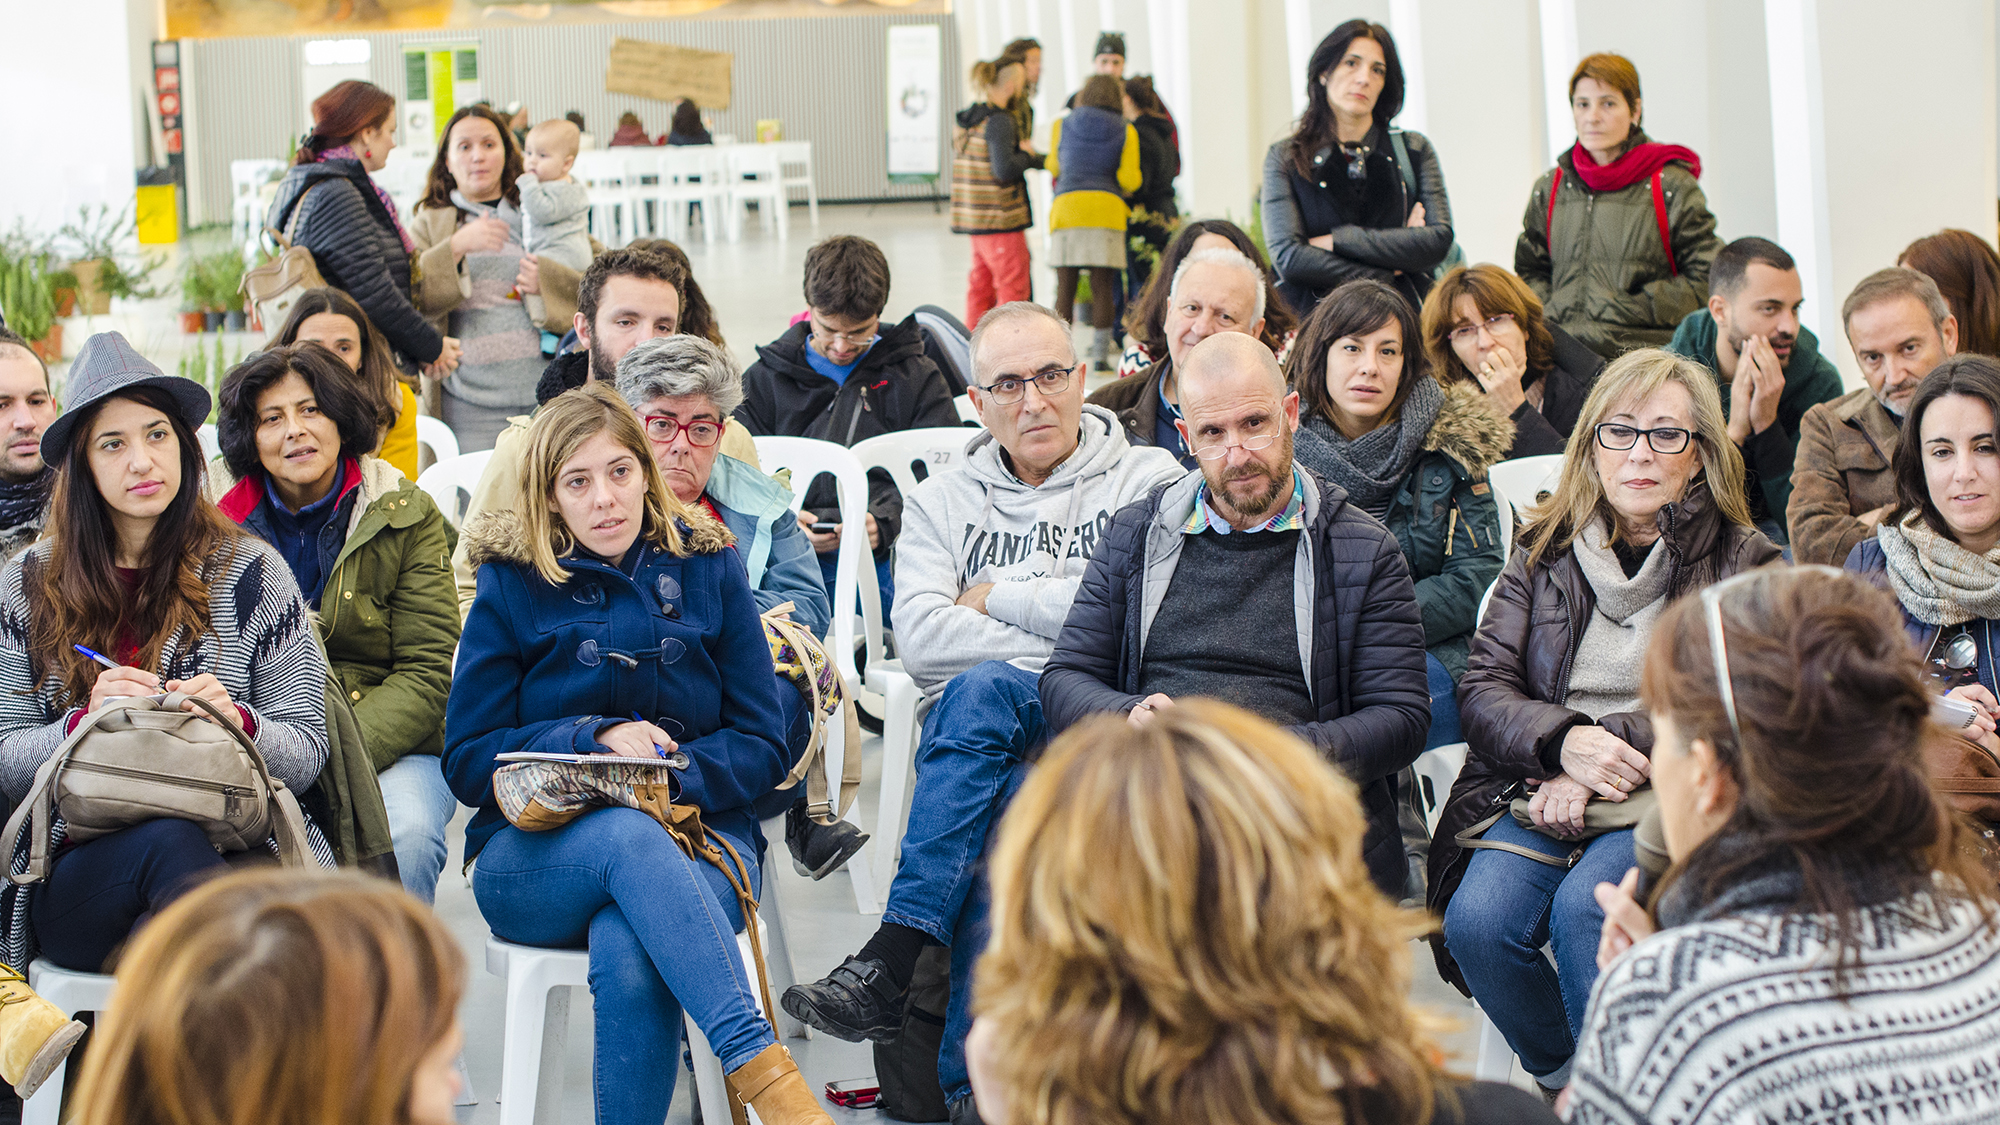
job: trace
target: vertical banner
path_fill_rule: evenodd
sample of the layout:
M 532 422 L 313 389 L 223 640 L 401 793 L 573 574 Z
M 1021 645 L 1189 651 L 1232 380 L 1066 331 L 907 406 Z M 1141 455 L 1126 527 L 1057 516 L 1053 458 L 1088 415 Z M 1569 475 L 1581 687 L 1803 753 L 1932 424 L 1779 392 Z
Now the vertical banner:
M 156 159 L 163 159 L 167 175 L 156 172 L 140 184 L 135 210 L 141 243 L 162 244 L 177 242 L 179 232 L 186 224 L 184 186 L 186 182 L 182 85 L 179 42 L 157 40 L 152 43 L 153 89 L 163 151 L 156 154 Z
M 887 33 L 887 171 L 890 182 L 936 181 L 940 174 L 940 130 L 942 107 L 941 75 L 942 55 L 941 28 L 935 24 L 891 26 Z
M 477 46 L 473 44 L 436 45 L 426 44 L 404 48 L 405 100 L 405 119 L 409 127 L 403 143 L 420 147 L 441 142 L 443 127 L 457 107 L 480 100 L 481 95 Z

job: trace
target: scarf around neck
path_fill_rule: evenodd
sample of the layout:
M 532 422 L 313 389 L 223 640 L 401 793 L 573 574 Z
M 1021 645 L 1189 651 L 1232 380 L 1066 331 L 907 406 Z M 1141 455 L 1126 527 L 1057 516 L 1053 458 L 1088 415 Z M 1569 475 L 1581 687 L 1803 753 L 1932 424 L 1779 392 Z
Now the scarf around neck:
M 1332 422 L 1316 414 L 1299 429 L 1295 442 L 1295 456 L 1311 470 L 1345 489 L 1350 500 L 1378 519 L 1383 518 L 1428 437 L 1443 405 L 1444 392 L 1434 379 L 1419 375 L 1395 420 L 1350 441 Z
M 390 217 L 396 232 L 406 252 L 414 252 L 414 242 L 401 221 L 395 202 L 381 185 L 366 173 L 366 166 L 362 165 L 365 177 Z M 353 160 L 360 165 L 360 158 L 351 145 L 340 145 L 325 150 L 318 155 L 317 163 L 337 159 Z
M 1617 191 L 1648 178 L 1672 161 L 1684 163 L 1698 180 L 1702 166 L 1698 155 L 1684 146 L 1664 144 L 1641 139 L 1608 165 L 1599 165 L 1579 140 L 1570 152 L 1576 173 L 1593 192 Z
M 1906 611 L 1918 620 L 1934 626 L 1957 625 L 1973 619 L 2000 619 L 2000 547 L 1977 556 L 1951 539 L 1936 533 L 1922 521 L 1921 515 L 1913 512 L 1893 524 L 1883 524 L 1876 536 L 1885 557 L 1886 569 L 1891 588 Z
M 1671 557 L 1663 539 L 1656 540 L 1639 571 L 1629 579 L 1611 546 L 1612 535 L 1603 518 L 1598 515 L 1573 542 L 1574 558 L 1597 597 L 1597 610 L 1622 625 L 1640 611 L 1665 598 L 1672 575 Z
M 44 522 L 57 471 L 52 466 L 45 464 L 42 470 L 34 476 L 19 482 L 0 480 L 0 536 L 28 526 L 41 527 Z

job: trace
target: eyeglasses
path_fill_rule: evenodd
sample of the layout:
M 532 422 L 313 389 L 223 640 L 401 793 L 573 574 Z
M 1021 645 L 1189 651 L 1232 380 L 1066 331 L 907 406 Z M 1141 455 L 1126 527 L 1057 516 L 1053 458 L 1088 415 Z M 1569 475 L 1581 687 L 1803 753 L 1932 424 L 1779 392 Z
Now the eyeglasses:
M 1742 752 L 1744 743 L 1733 692 L 1733 687 L 1726 649 L 1722 615 L 1722 599 L 1731 589 L 1759 580 L 1770 581 L 1809 572 L 1838 577 L 1846 573 L 1834 567 L 1816 564 L 1800 564 L 1782 568 L 1761 568 L 1745 572 L 1707 587 L 1700 593 L 1718 688 L 1738 753 Z
M 1626 451 L 1634 448 L 1639 438 L 1643 436 L 1654 453 L 1666 455 L 1677 454 L 1688 448 L 1692 433 L 1689 429 L 1674 427 L 1661 427 L 1649 429 L 1640 429 L 1616 423 L 1602 423 L 1595 427 L 1594 435 L 1599 445 L 1610 451 Z
M 865 344 L 872 340 L 878 333 L 880 325 L 879 317 L 865 327 L 847 332 L 836 332 L 825 326 L 816 316 L 811 318 L 810 327 L 813 334 L 827 340 L 837 340 L 853 344 Z
M 1516 318 L 1510 313 L 1503 312 L 1492 315 L 1477 323 L 1462 325 L 1453 329 L 1447 333 L 1447 340 L 1454 345 L 1473 341 L 1483 328 L 1490 334 L 1495 334 L 1503 327 L 1514 323 Z
M 1213 461 L 1225 458 L 1231 448 L 1240 448 L 1250 451 L 1262 450 L 1272 445 L 1279 435 L 1275 432 L 1253 435 L 1237 442 L 1220 442 L 1204 445 L 1194 449 L 1193 453 L 1199 460 Z
M 685 424 L 670 416 L 652 415 L 644 418 L 646 432 L 649 439 L 662 444 L 670 442 L 680 433 L 685 432 L 689 443 L 697 447 L 715 446 L 721 436 L 722 427 L 714 422 L 698 421 Z
M 997 404 L 1008 405 L 1020 402 L 1025 396 L 1027 387 L 1031 382 L 1044 398 L 1060 395 L 1067 390 L 1080 364 L 1075 367 L 1048 367 L 1027 378 L 1015 377 L 1004 377 L 978 388 Z

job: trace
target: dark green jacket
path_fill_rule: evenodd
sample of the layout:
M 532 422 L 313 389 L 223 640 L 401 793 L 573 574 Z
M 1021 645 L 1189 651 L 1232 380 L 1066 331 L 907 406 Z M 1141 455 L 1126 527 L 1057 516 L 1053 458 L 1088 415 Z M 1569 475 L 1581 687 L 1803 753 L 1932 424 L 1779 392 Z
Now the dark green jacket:
M 1838 398 L 1845 390 L 1835 365 L 1820 353 L 1816 336 L 1802 324 L 1784 371 L 1785 381 L 1776 423 L 1760 434 L 1754 433 L 1743 448 L 1746 471 L 1746 491 L 1757 519 L 1771 518 L 1781 530 L 1786 524 L 1794 464 L 1804 415 L 1812 406 Z M 1730 387 L 1734 372 L 1720 372 L 1717 357 L 1718 326 L 1706 307 L 1684 317 L 1664 350 L 1699 361 L 1716 374 L 1726 421 L 1730 407 Z
M 1546 317 L 1607 359 L 1639 347 L 1664 345 L 1682 318 L 1706 305 L 1710 264 L 1722 245 L 1696 176 L 1682 163 L 1669 163 L 1662 171 L 1662 187 L 1678 274 L 1670 270 L 1653 203 L 1650 176 L 1615 192 L 1593 192 L 1576 172 L 1567 151 L 1556 161 L 1563 171 L 1554 209 L 1554 239 L 1549 234 L 1549 193 L 1556 169 L 1544 172 L 1531 191 L 1515 253 L 1515 271 L 1543 301 Z M 1634 133 L 1633 144 L 1646 142 L 1644 133 Z

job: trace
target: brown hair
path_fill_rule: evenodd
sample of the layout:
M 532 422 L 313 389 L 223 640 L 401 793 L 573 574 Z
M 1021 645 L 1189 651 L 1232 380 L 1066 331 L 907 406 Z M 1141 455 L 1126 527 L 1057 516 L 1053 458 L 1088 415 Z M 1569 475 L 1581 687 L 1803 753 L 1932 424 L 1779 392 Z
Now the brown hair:
M 1922 746 L 1930 735 L 1928 690 L 1894 596 L 1859 577 L 1822 567 L 1773 567 L 1746 572 L 1725 589 L 1672 603 L 1654 629 L 1640 683 L 1640 700 L 1652 715 L 1669 718 L 1684 747 L 1696 739 L 1708 743 L 1739 788 L 1736 806 L 1724 825 L 1670 868 L 1653 900 L 1658 903 L 1679 883 L 1696 908 L 1713 902 L 1733 886 L 1773 869 L 1797 869 L 1804 882 L 1788 913 L 1832 916 L 1836 966 L 1856 953 L 1852 942 L 1868 879 L 1885 868 L 1904 892 L 1974 900 L 1986 910 L 1996 892 L 1970 833 L 1933 794 Z M 1718 597 L 1729 682 L 1742 739 L 1739 745 L 1722 699 L 1703 602 Z
M 337 83 L 312 103 L 311 112 L 314 124 L 294 156 L 294 165 L 313 164 L 325 150 L 345 144 L 359 133 L 378 126 L 394 112 L 395 99 L 383 89 L 368 82 L 350 79 Z
M 1922 379 L 1910 402 L 1890 461 L 1897 489 L 1898 511 L 1888 519 L 1898 521 L 1916 512 L 1930 529 L 1949 540 L 1956 538 L 1931 497 L 1923 460 L 1922 420 L 1927 410 L 1939 399 L 1949 396 L 1961 396 L 1984 402 L 1995 422 L 2000 425 L 2000 363 L 1991 357 L 1963 351 L 1942 361 Z
M 1167 359 L 1169 352 L 1164 327 L 1173 276 L 1202 234 L 1215 234 L 1225 237 L 1263 272 L 1266 299 L 1264 328 L 1260 339 L 1276 354 L 1283 349 L 1285 339 L 1297 329 L 1300 323 L 1275 286 L 1273 272 L 1264 253 L 1238 225 L 1226 219 L 1206 219 L 1185 222 L 1166 247 L 1139 297 L 1128 306 L 1124 327 L 1155 362 Z
M 447 166 L 452 131 L 461 121 L 476 117 L 490 123 L 498 133 L 504 154 L 500 178 L 503 198 L 519 207 L 519 189 L 516 182 L 523 172 L 523 158 L 507 120 L 489 106 L 475 103 L 461 107 L 449 118 L 443 131 L 428 179 L 425 196 L 417 206 L 442 209 L 456 206 L 449 196 L 458 186 Z
M 1124 94 L 1131 99 L 1141 116 L 1149 116 L 1171 121 L 1171 117 L 1167 112 L 1155 88 L 1153 78 L 1148 75 L 1138 75 L 1125 79 L 1124 84 Z
M 700 135 L 706 131 L 701 118 L 700 109 L 691 99 L 683 98 L 675 106 L 670 122 L 670 132 L 686 136 Z
M 360 305 L 343 290 L 325 287 L 305 291 L 298 298 L 272 346 L 294 345 L 304 321 L 315 315 L 328 314 L 344 316 L 355 324 L 360 337 L 361 361 L 355 373 L 362 388 L 373 402 L 376 425 L 385 436 L 399 419 L 402 407 L 400 374 L 385 336 L 372 322 Z
M 1119 80 L 1108 75 L 1096 74 L 1087 79 L 1076 97 L 1075 104 L 1077 108 L 1090 107 L 1103 109 L 1122 115 L 1123 105 L 1123 89 Z
M 1416 312 L 1396 288 L 1375 279 L 1361 279 L 1341 285 L 1323 300 L 1306 319 L 1284 365 L 1287 382 L 1298 393 L 1301 417 L 1316 416 L 1333 423 L 1338 417 L 1327 386 L 1326 359 L 1338 340 L 1374 333 L 1393 321 L 1402 334 L 1403 368 L 1388 409 L 1378 418 L 1378 426 L 1394 420 L 1416 381 L 1427 374 Z
M 1366 821 L 1354 785 L 1295 736 L 1238 708 L 1192 698 L 1134 728 L 1120 716 L 1092 717 L 1060 736 L 1027 780 L 1002 822 L 991 858 L 992 938 L 975 971 L 975 1008 L 996 1032 L 996 1076 L 1012 1124 L 1137 1125 L 1182 1120 L 1231 1125 L 1318 1121 L 1410 1123 L 1430 1121 L 1439 1087 L 1431 1025 L 1408 1001 L 1410 940 L 1434 928 L 1424 911 L 1401 909 L 1372 885 L 1361 850 Z
M 890 272 L 886 257 L 876 243 L 858 236 L 838 235 L 815 244 L 806 254 L 802 289 L 806 303 L 812 309 L 852 321 L 860 321 L 880 316 L 886 305 L 890 289 Z
M 714 312 L 693 275 L 691 263 L 686 254 L 678 245 L 667 239 L 636 239 L 623 249 L 648 252 L 666 259 L 681 270 L 681 279 L 674 283 L 681 298 L 678 332 L 701 337 L 727 351 L 727 345 Z M 594 327 L 595 294 L 591 321 Z M 601 291 L 602 278 L 597 285 Z
M 1958 229 L 1946 229 L 1912 242 L 1899 256 L 1899 263 L 1932 278 L 1958 321 L 1958 351 L 2000 357 L 2000 256 L 1992 246 L 1972 232 Z
M 998 58 L 975 62 L 968 72 L 969 83 L 974 92 L 982 96 L 991 88 L 999 83 L 1002 75 L 1009 67 L 1025 67 L 1025 61 L 1020 58 L 1003 55 Z
M 389 882 L 352 872 L 268 868 L 232 873 L 189 891 L 137 932 L 118 970 L 118 996 L 101 1016 L 77 1083 L 76 1125 L 322 1125 L 328 1121 L 385 1125 L 407 1121 L 413 1082 L 419 1064 L 452 1033 L 464 980 L 464 958 L 456 942 L 433 912 Z
M 1587 76 L 1619 92 L 1635 115 L 1633 129 L 1639 129 L 1638 114 L 1642 98 L 1639 75 L 1633 63 L 1623 56 L 1613 53 L 1595 53 L 1581 60 L 1573 72 L 1568 85 L 1568 95 L 1573 101 L 1577 84 Z
M 217 394 L 216 437 L 227 469 L 239 479 L 268 472 L 257 445 L 261 395 L 291 374 L 297 374 L 312 394 L 317 411 L 336 425 L 341 445 L 338 457 L 357 459 L 380 448 L 380 436 L 371 401 L 361 392 L 344 360 L 316 341 L 268 348 L 251 356 L 226 374 Z
M 1448 339 L 1457 324 L 1454 308 L 1460 296 L 1470 296 L 1482 318 L 1504 313 L 1512 316 L 1525 334 L 1527 351 L 1525 362 L 1530 371 L 1546 372 L 1554 368 L 1553 341 L 1540 300 L 1523 281 L 1506 269 L 1488 262 L 1473 266 L 1454 268 L 1435 284 L 1426 297 L 1420 314 L 1422 346 L 1432 374 L 1444 385 L 1460 382 L 1478 386 L 1476 376 L 1461 362 Z
M 661 281 L 673 286 L 681 296 L 681 315 L 677 323 L 680 331 L 687 331 L 687 273 L 669 256 L 655 251 L 656 242 L 636 243 L 598 255 L 584 271 L 579 283 L 577 308 L 595 333 L 597 315 L 605 282 L 614 277 L 629 276 Z

